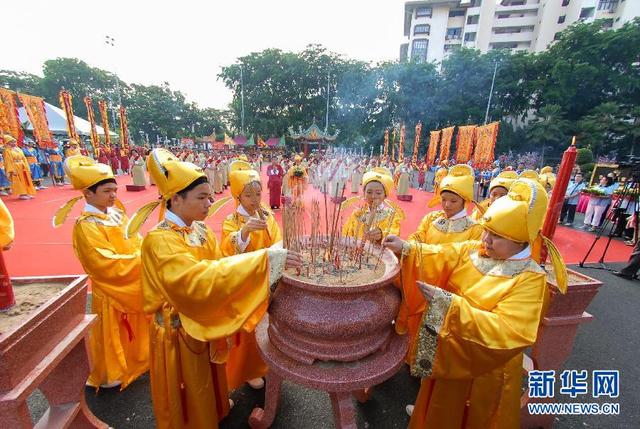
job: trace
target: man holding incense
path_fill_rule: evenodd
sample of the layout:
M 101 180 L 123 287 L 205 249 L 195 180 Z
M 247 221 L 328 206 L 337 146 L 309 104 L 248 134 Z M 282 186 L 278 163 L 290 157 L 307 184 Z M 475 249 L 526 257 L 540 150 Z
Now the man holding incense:
M 410 353 L 410 367 L 413 375 L 423 378 L 409 427 L 414 429 L 427 427 L 442 428 L 485 427 L 506 428 L 519 427 L 522 356 L 523 350 L 534 343 L 548 291 L 546 287 L 546 273 L 531 257 L 531 245 L 539 236 L 546 211 L 548 198 L 544 189 L 538 182 L 520 178 L 513 183 L 507 195 L 495 201 L 480 220 L 483 228 L 482 240 L 434 245 L 402 240 L 395 236 L 386 237 L 383 245 L 402 257 L 402 290 L 405 297 L 414 290 L 422 295 L 427 304 L 419 323 L 417 340 Z M 566 292 L 567 282 L 566 268 L 555 246 L 545 238 L 561 292 Z M 395 327 L 400 334 L 406 333 L 406 325 L 399 323 Z

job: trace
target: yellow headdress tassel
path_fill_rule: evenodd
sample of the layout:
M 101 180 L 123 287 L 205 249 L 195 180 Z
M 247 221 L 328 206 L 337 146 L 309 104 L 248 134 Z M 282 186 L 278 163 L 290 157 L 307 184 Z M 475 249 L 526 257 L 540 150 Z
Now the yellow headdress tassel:
M 207 218 L 211 217 L 214 215 L 224 206 L 231 200 L 234 198 L 230 196 L 228 196 L 216 201 L 210 206 L 208 211 Z
M 391 206 L 395 209 L 396 215 L 395 213 L 396 218 L 400 220 L 400 221 L 404 220 L 406 216 L 403 210 L 398 204 L 391 200 L 387 199 L 385 199 L 385 203 L 389 204 Z
M 127 239 L 133 236 L 138 233 L 140 229 L 150 215 L 157 207 L 159 205 L 165 201 L 161 200 L 156 200 L 143 206 L 135 212 L 126 227 L 125 236 Z
M 54 228 L 60 227 L 65 221 L 74 205 L 75 205 L 77 201 L 84 197 L 81 195 L 76 197 L 75 197 L 70 200 L 62 206 L 56 211 L 52 220 L 52 224 Z
M 345 210 L 356 202 L 360 200 L 362 198 L 359 196 L 354 196 L 347 199 L 341 203 L 341 210 Z
M 126 209 L 123 203 L 118 199 L 116 199 L 114 204 L 115 206 L 126 214 Z
M 557 284 L 558 288 L 562 294 L 566 294 L 568 286 L 568 275 L 565 264 L 561 255 L 559 251 L 552 241 L 546 237 L 542 236 L 544 242 L 546 246 L 548 251 L 548 255 L 551 261 L 556 279 Z
M 487 209 L 487 207 L 486 207 L 474 200 L 471 200 L 471 202 L 479 212 L 480 216 L 484 215 Z

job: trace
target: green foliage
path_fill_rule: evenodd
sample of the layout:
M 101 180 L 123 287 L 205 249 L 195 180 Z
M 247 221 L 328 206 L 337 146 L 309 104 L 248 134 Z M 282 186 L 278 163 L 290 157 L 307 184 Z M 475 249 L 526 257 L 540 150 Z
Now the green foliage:
M 581 164 L 577 164 L 579 165 L 584 178 L 588 181 L 595 166 L 595 163 L 591 162 L 589 163 Z
M 593 163 L 594 159 L 594 156 L 592 151 L 588 148 L 581 148 L 577 149 L 577 154 L 575 163 L 581 166 L 585 164 L 592 163 Z

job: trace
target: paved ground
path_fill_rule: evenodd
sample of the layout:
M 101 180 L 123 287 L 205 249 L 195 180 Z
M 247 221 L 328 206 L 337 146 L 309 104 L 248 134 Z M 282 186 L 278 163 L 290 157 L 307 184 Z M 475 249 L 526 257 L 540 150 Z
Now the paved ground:
M 566 369 L 620 369 L 621 393 L 619 399 L 622 413 L 618 416 L 575 416 L 558 418 L 555 428 L 637 428 L 640 421 L 640 369 L 637 363 L 640 346 L 640 319 L 636 316 L 640 302 L 640 282 L 620 279 L 603 270 L 577 268 L 577 270 L 605 282 L 589 309 L 596 319 L 580 327 L 573 354 L 566 365 Z M 154 428 L 154 422 L 150 399 L 148 375 L 134 382 L 126 391 L 119 393 L 117 389 L 103 390 L 97 393 L 87 388 L 86 397 L 91 408 L 97 416 L 116 428 Z M 376 388 L 370 401 L 366 404 L 356 406 L 358 413 L 358 424 L 360 428 L 406 428 L 408 420 L 403 407 L 412 401 L 417 393 L 418 382 L 409 376 L 405 368 L 391 379 Z M 332 413 L 327 394 L 302 388 L 292 384 L 284 384 L 279 412 L 273 428 L 332 428 Z M 246 387 L 233 393 L 236 406 L 222 424 L 222 428 L 247 428 L 246 420 L 254 406 L 263 404 L 264 391 L 254 391 Z M 36 416 L 41 414 L 47 406 L 42 395 L 35 395 L 30 400 L 32 411 Z M 583 399 L 579 402 L 592 401 Z

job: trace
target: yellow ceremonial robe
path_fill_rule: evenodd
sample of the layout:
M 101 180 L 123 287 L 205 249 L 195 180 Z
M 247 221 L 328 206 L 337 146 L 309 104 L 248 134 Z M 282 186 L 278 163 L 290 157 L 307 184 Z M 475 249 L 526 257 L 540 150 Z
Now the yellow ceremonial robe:
M 12 192 L 14 196 L 25 195 L 35 195 L 36 191 L 32 181 L 29 165 L 27 160 L 22 150 L 18 147 L 6 147 L 3 152 L 4 165 L 6 174 L 11 183 Z
M 107 215 L 84 211 L 75 223 L 73 231 L 73 246 L 78 259 L 91 280 L 92 292 L 91 311 L 98 316 L 97 322 L 92 327 L 89 338 L 89 347 L 92 369 L 88 382 L 93 387 L 119 380 L 122 389 L 149 369 L 149 323 L 142 306 L 140 249 L 141 241 L 138 236 L 125 240 L 124 232 L 128 219 L 124 212 L 116 208 L 109 208 Z
M 251 316 L 240 331 L 233 338 L 233 346 L 230 351 L 226 367 L 227 382 L 229 390 L 233 390 L 239 387 L 247 381 L 264 376 L 268 368 L 259 355 L 254 330 L 266 312 L 269 302 L 265 300 Z M 269 247 L 282 240 L 281 231 L 273 215 L 264 209 L 267 225 L 267 231 L 253 231 L 249 233 L 249 242 L 244 251 L 238 246 L 238 236 L 243 225 L 247 222 L 248 218 L 237 212 L 231 214 L 223 221 L 221 249 L 224 256 L 229 256 L 253 251 Z
M 14 228 L 14 223 L 11 214 L 4 203 L 0 198 L 0 249 L 4 248 L 11 244 L 14 240 L 15 235 Z
M 164 219 L 143 240 L 142 250 L 144 310 L 153 315 L 154 321 L 151 325 L 151 386 L 154 411 L 157 428 L 218 428 L 218 423 L 228 412 L 228 395 L 223 362 L 227 359 L 229 338 L 242 328 L 250 317 L 268 297 L 269 277 L 280 278 L 287 253 L 279 253 L 276 260 L 265 250 L 220 259 L 221 253 L 213 233 L 203 222 L 194 222 L 190 228 L 182 228 Z
M 428 213 L 422 220 L 416 231 L 408 237 L 408 240 L 426 244 L 440 244 L 462 242 L 469 240 L 477 240 L 481 237 L 483 230 L 481 226 L 467 216 L 457 219 L 447 219 L 441 210 Z M 417 290 L 411 289 L 409 294 L 407 294 L 403 297 L 405 305 L 401 307 L 399 318 L 399 322 L 401 326 L 404 324 L 408 325 L 409 339 L 411 345 L 414 341 L 421 315 L 425 307 L 425 301 L 421 293 Z
M 417 289 L 415 279 L 440 286 L 421 323 L 416 347 L 411 351 L 413 375 L 424 376 L 409 427 L 410 429 L 437 428 L 519 428 L 520 403 L 523 350 L 535 342 L 546 296 L 546 274 L 532 259 L 496 260 L 479 255 L 480 242 L 467 242 L 441 245 L 423 245 L 411 243 L 405 247 L 402 266 L 403 289 Z
M 378 228 L 382 231 L 383 239 L 389 234 L 396 235 L 400 235 L 400 223 L 404 215 L 396 211 L 395 215 L 393 215 L 394 208 L 385 200 L 376 211 L 373 220 L 372 229 Z M 367 205 L 353 211 L 344 225 L 342 231 L 342 235 L 348 237 L 356 237 L 360 239 L 364 236 L 364 231 L 371 220 L 371 213 Z

